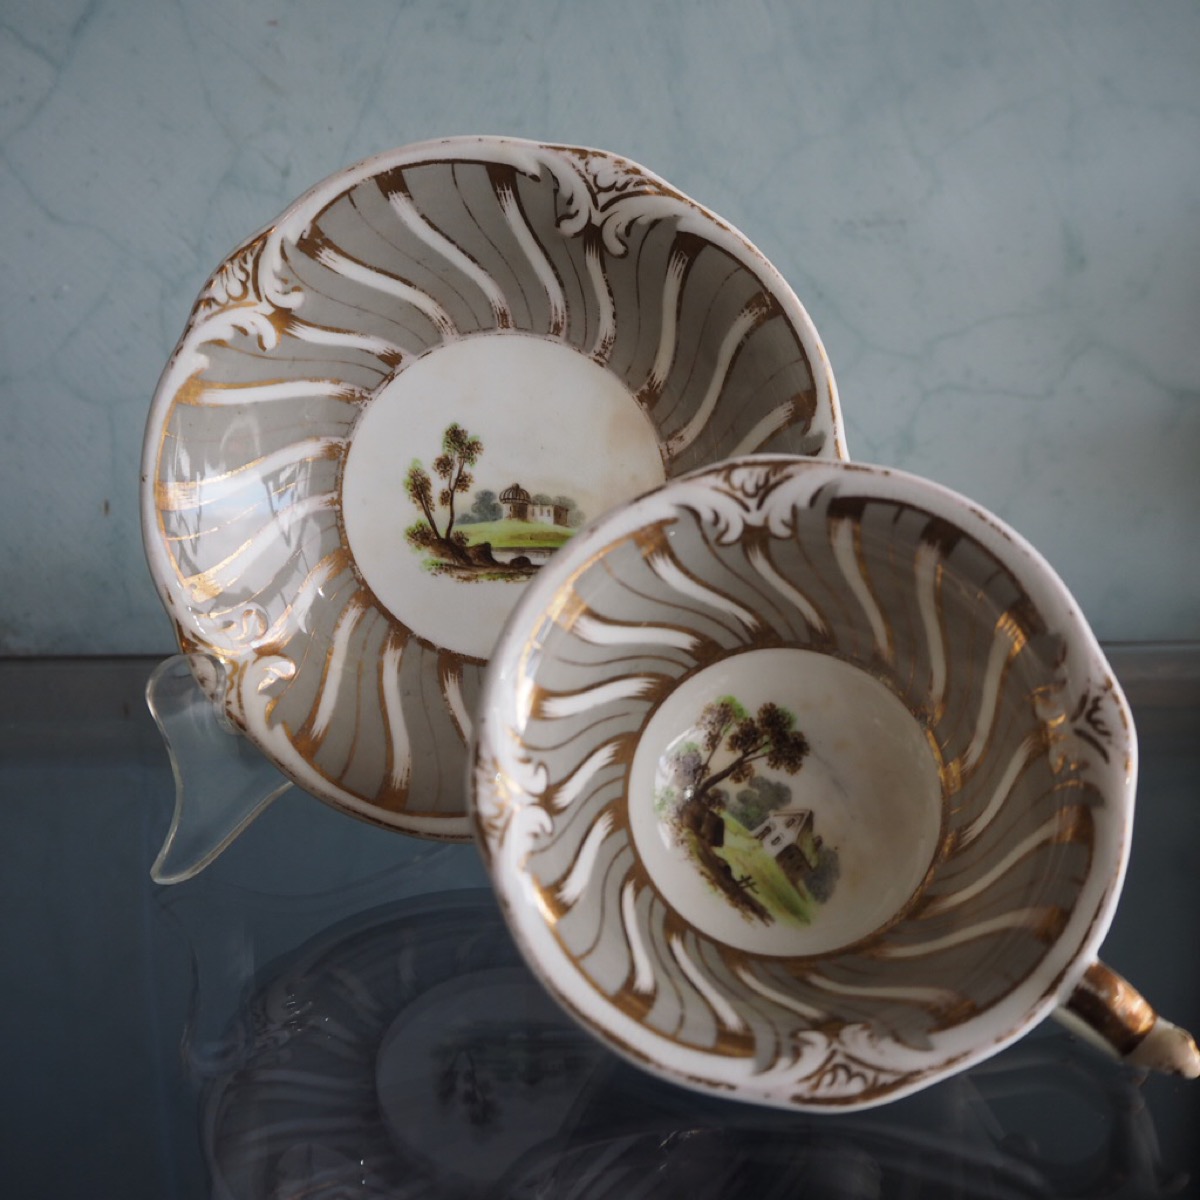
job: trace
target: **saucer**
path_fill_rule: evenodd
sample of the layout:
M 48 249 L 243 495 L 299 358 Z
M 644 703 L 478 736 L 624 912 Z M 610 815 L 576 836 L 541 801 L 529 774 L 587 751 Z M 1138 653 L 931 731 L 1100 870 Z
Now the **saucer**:
M 208 655 L 219 667 L 203 684 L 233 723 L 299 786 L 351 814 L 410 833 L 451 839 L 470 836 L 461 779 L 482 673 L 500 628 L 524 585 L 587 520 L 702 464 L 758 450 L 844 458 L 836 389 L 818 336 L 798 299 L 762 254 L 728 224 L 643 167 L 601 151 L 499 138 L 461 138 L 418 144 L 372 158 L 319 184 L 225 261 L 200 295 L 158 387 L 149 418 L 143 461 L 143 527 L 150 567 L 184 652 Z

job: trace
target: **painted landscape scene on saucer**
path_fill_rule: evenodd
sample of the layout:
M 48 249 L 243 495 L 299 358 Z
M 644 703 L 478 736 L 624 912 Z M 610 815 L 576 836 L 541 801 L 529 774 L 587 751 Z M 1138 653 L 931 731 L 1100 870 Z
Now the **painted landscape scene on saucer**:
M 530 493 L 515 480 L 498 492 L 492 488 L 475 489 L 475 472 L 485 452 L 483 440 L 454 422 L 443 433 L 441 451 L 428 469 L 421 459 L 414 459 L 405 477 L 405 491 L 419 517 L 404 530 L 408 546 L 424 556 L 423 565 L 428 572 L 458 580 L 521 581 L 533 574 L 584 522 L 585 516 L 574 497 L 566 494 Z

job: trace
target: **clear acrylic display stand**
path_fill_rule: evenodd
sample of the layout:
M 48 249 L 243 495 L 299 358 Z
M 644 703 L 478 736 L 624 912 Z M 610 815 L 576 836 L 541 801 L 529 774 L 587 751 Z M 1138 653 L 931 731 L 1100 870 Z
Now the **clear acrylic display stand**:
M 200 685 L 202 679 L 217 684 L 221 677 L 221 665 L 208 655 L 180 655 L 164 660 L 152 673 L 146 685 L 146 702 L 165 742 L 174 776 L 176 792 L 173 817 L 167 837 L 151 869 L 151 877 L 159 884 L 179 883 L 195 876 L 228 847 L 274 800 L 294 785 L 229 723 L 220 707 Z
M 191 986 L 181 1050 L 198 1079 L 213 1069 L 240 995 L 264 965 L 286 954 L 321 929 L 379 905 L 430 892 L 487 888 L 487 875 L 473 845 L 409 837 L 350 817 L 312 798 L 293 784 L 227 719 L 218 698 L 223 692 L 223 668 L 212 656 L 179 654 L 158 664 L 146 682 L 146 700 L 167 748 L 175 783 L 175 804 L 169 831 L 149 873 L 156 884 L 189 884 L 159 892 L 155 904 L 173 920 L 191 961 Z M 271 813 L 249 838 L 242 836 L 270 807 Z M 292 794 L 276 808 L 273 803 L 288 790 Z

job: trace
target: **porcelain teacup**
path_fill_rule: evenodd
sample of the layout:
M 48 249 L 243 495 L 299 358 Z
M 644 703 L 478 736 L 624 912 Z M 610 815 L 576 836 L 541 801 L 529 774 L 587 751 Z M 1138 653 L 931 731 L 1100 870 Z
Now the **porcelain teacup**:
M 964 497 L 913 475 L 867 465 L 757 456 L 696 472 L 607 515 L 574 540 L 531 585 L 508 622 L 485 680 L 473 758 L 473 809 L 479 841 L 518 943 L 553 995 L 590 1028 L 636 1062 L 695 1088 L 806 1110 L 864 1108 L 917 1090 L 999 1051 L 1055 1009 L 1136 1064 L 1196 1075 L 1196 1045 L 1095 957 L 1117 904 L 1128 852 L 1138 762 L 1129 706 L 1079 608 L 1049 564 L 1017 533 Z

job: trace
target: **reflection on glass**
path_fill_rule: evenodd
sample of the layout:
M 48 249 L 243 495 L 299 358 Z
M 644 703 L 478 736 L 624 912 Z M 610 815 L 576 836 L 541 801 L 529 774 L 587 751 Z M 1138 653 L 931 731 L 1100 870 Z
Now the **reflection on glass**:
M 1184 1182 L 1165 1168 L 1137 1077 L 1049 1028 L 956 1079 L 887 1107 L 841 1117 L 766 1110 L 693 1094 L 642 1072 L 609 1053 L 550 1001 L 520 960 L 489 891 L 477 889 L 426 896 L 369 911 L 313 939 L 255 990 L 239 1011 L 220 1052 L 198 1057 L 214 1064 L 207 1079 L 205 1136 L 216 1196 L 243 1198 L 423 1197 L 599 1200 L 830 1197 L 847 1200 L 899 1197 L 1149 1197 L 1175 1194 Z

